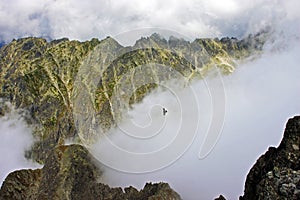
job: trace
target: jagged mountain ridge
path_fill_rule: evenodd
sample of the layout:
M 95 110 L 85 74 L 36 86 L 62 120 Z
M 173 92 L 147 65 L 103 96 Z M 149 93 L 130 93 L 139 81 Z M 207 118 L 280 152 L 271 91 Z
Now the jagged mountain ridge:
M 266 153 L 259 158 L 251 169 L 247 176 L 245 184 L 244 195 L 239 199 L 242 200 L 271 199 L 278 200 L 300 200 L 300 116 L 296 116 L 290 119 L 289 119 L 286 125 L 283 138 L 280 144 L 277 148 L 271 146 Z
M 110 36 L 103 40 L 94 39 L 85 42 L 71 41 L 65 38 L 49 42 L 41 38 L 26 38 L 14 40 L 0 49 L 0 98 L 10 102 L 17 108 L 25 109 L 28 113 L 28 123 L 35 125 L 34 134 L 38 141 L 26 156 L 43 163 L 49 151 L 65 138 L 72 137 L 77 137 L 79 131 L 75 128 L 73 110 L 74 82 L 81 65 L 101 45 L 105 46 L 116 51 L 125 52 L 104 71 L 95 73 L 95 76 L 100 77 L 95 96 L 92 96 L 97 110 L 97 119 L 100 125 L 107 131 L 114 123 L 112 110 L 110 106 L 110 98 L 115 84 L 124 73 L 129 70 L 135 70 L 136 66 L 153 62 L 167 65 L 188 78 L 203 77 L 215 65 L 221 69 L 223 73 L 231 73 L 235 67 L 235 60 L 242 59 L 262 50 L 266 37 L 263 33 L 255 36 L 250 36 L 242 40 L 238 40 L 234 38 L 210 39 L 197 39 L 191 42 L 171 37 L 168 41 L 157 34 L 153 34 L 149 37 L 139 39 L 133 47 L 123 47 Z M 130 99 L 131 103 L 140 101 L 152 88 L 156 88 L 156 84 L 146 84 L 140 88 L 136 88 Z M 171 77 L 163 76 L 159 81 L 167 79 Z M 100 50 L 96 57 L 104 52 Z M 154 70 L 151 74 L 158 76 Z

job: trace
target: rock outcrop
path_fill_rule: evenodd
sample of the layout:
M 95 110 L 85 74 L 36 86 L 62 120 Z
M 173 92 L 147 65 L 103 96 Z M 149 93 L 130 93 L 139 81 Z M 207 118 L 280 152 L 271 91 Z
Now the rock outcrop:
M 270 147 L 266 153 L 259 158 L 248 174 L 245 185 L 244 194 L 239 200 L 260 200 L 264 199 L 285 200 L 300 200 L 300 128 L 300 115 L 288 120 L 285 130 L 284 136 L 278 148 Z
M 10 199 L 19 200 L 44 199 L 59 200 L 69 199 L 76 200 L 86 199 L 89 200 L 99 199 L 112 200 L 141 200 L 145 199 L 180 200 L 180 196 L 174 191 L 170 187 L 167 183 L 147 183 L 143 189 L 139 191 L 132 187 L 125 188 L 124 191 L 120 188 L 111 188 L 107 185 L 97 182 L 97 181 L 101 175 L 101 167 L 99 171 L 99 163 L 88 153 L 87 149 L 80 145 L 71 145 L 67 146 L 60 146 L 54 149 L 46 160 L 44 167 L 42 169 L 30 170 L 21 170 L 10 173 L 4 182 L 0 190 L 0 200 L 6 200 Z
M 214 199 L 216 200 L 226 200 L 226 198 L 222 195 L 221 195 L 217 198 Z

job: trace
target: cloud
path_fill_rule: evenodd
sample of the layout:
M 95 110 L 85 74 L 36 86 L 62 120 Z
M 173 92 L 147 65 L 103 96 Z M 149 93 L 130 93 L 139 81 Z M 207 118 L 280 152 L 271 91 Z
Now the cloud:
M 241 37 L 247 34 L 259 31 L 267 26 L 275 27 L 283 22 L 291 21 L 299 29 L 299 25 L 295 19 L 299 19 L 299 12 L 295 9 L 300 3 L 296 0 L 280 1 L 258 0 L 247 2 L 239 0 L 213 1 L 210 0 L 162 1 L 145 0 L 145 1 L 134 0 L 129 2 L 124 0 L 119 1 L 97 0 L 80 1 L 78 0 L 67 0 L 59 1 L 51 0 L 41 1 L 35 0 L 31 1 L 13 0 L 9 1 L 5 0 L 0 2 L 0 40 L 8 42 L 15 38 L 30 36 L 40 36 L 56 39 L 54 38 L 68 37 L 72 39 L 85 40 L 90 39 L 93 37 L 103 38 L 109 35 L 113 36 L 123 32 L 146 27 L 168 29 L 184 34 L 191 38 L 208 37 L 233 36 Z
M 20 169 L 30 168 L 34 168 L 41 167 L 37 163 L 33 163 L 25 158 L 25 150 L 29 149 L 33 143 L 32 130 L 28 126 L 20 114 L 16 110 L 12 109 L 12 112 L 7 114 L 3 117 L 0 118 L 0 154 L 1 152 L 0 161 L 0 187 L 8 174 L 13 171 Z
M 235 72 L 223 78 L 226 95 L 226 113 L 223 130 L 215 147 L 206 158 L 199 159 L 198 155 L 211 122 L 213 113 L 211 97 L 204 80 L 191 83 L 194 89 L 194 94 L 183 91 L 170 92 L 159 90 L 150 94 L 141 104 L 137 104 L 129 113 L 130 118 L 119 125 L 119 129 L 113 129 L 109 136 L 109 140 L 100 140 L 92 150 L 93 155 L 105 165 L 102 181 L 112 186 L 127 186 L 132 185 L 141 189 L 147 181 L 166 181 L 185 199 L 212 199 L 222 193 L 229 199 L 237 199 L 243 192 L 246 175 L 259 156 L 266 152 L 269 146 L 277 146 L 282 138 L 284 127 L 288 118 L 300 113 L 300 84 L 298 76 L 300 74 L 299 57 L 300 50 L 299 46 L 274 51 L 266 50 L 260 58 L 240 64 Z M 170 157 L 174 156 L 173 151 L 166 156 L 161 149 L 165 145 L 179 148 L 171 142 L 175 137 L 181 137 L 177 130 L 192 126 L 197 119 L 193 114 L 198 112 L 199 125 L 195 140 L 185 153 L 180 157 L 174 157 L 174 163 L 168 162 Z M 115 146 L 133 154 L 149 152 L 143 156 L 144 160 L 127 154 L 120 154 L 115 150 Z M 133 122 L 141 126 L 143 130 L 129 128 Z M 198 110 L 192 102 L 193 94 L 197 96 Z M 162 116 L 162 106 L 169 110 L 166 116 Z M 159 134 L 152 138 L 153 129 L 160 130 Z M 156 169 L 157 165 L 162 167 L 158 170 L 150 172 L 149 168 Z M 180 120 L 180 116 L 187 119 L 184 124 Z M 154 129 L 143 128 L 143 126 L 149 125 Z M 205 79 L 209 82 L 214 82 L 216 79 Z M 184 112 L 188 113 L 191 117 L 184 116 Z M 133 169 L 137 173 L 127 173 Z M 149 173 L 141 173 L 143 168 Z M 159 154 L 152 153 L 159 150 Z M 189 132 L 185 132 L 187 138 Z M 150 156 L 155 154 L 154 159 Z M 148 137 L 145 141 L 144 136 Z M 166 123 L 162 125 L 165 119 Z M 152 163 L 156 159 L 156 163 Z

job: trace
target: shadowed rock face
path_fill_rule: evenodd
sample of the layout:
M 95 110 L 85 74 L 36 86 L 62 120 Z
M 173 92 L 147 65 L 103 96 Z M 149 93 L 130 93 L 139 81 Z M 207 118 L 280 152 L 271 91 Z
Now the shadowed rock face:
M 23 39 L 15 40 L 0 49 L 0 97 L 5 101 L 11 102 L 13 106 L 27 111 L 27 122 L 35 127 L 34 132 L 37 142 L 33 147 L 33 151 L 29 152 L 27 156 L 41 163 L 47 157 L 47 153 L 58 143 L 60 137 L 71 137 L 76 135 L 76 131 L 71 108 L 70 96 L 72 92 L 74 80 L 81 61 L 100 41 L 94 40 L 87 42 L 70 41 L 66 39 L 59 40 L 48 43 L 44 39 L 36 38 L 25 38 Z
M 300 200 L 300 128 L 300 115 L 288 120 L 285 130 L 283 139 L 277 148 L 271 147 L 269 149 L 266 153 L 259 158 L 248 174 L 245 185 L 244 195 L 239 199 L 244 200 L 271 199 L 290 200 Z
M 216 197 L 215 200 L 226 200 L 224 196 L 220 195 L 217 199 Z
M 27 170 L 21 170 L 15 171 L 9 174 L 6 178 L 0 190 L 0 198 L 1 200 L 10 199 L 35 199 L 37 193 L 39 188 L 39 184 L 41 179 L 41 169 L 39 169 L 33 170 L 29 169 Z
M 158 184 L 147 183 L 143 190 L 139 191 L 132 187 L 125 188 L 124 191 L 120 188 L 111 188 L 107 185 L 97 182 L 97 179 L 101 176 L 101 172 L 96 165 L 95 161 L 85 148 L 79 145 L 71 145 L 67 146 L 60 146 L 54 149 L 46 160 L 44 167 L 42 169 L 30 170 L 21 170 L 10 173 L 4 182 L 0 190 L 0 200 L 14 199 L 18 200 L 31 199 L 55 199 L 59 200 L 70 199 L 78 200 L 85 199 L 91 200 L 95 199 L 118 200 L 130 199 L 131 200 L 156 199 L 169 200 L 181 200 L 180 196 L 174 191 L 170 187 L 167 183 L 156 183 Z
M 216 65 L 224 74 L 231 73 L 234 69 L 236 60 L 242 59 L 261 51 L 266 37 L 265 33 L 239 40 L 234 38 L 212 39 L 197 39 L 191 42 L 171 37 L 168 41 L 157 34 L 151 36 L 139 39 L 133 47 L 123 47 L 110 37 L 103 40 L 94 39 L 85 42 L 71 41 L 65 38 L 49 42 L 40 38 L 26 38 L 14 40 L 0 49 L 0 98 L 11 103 L 16 107 L 27 111 L 27 121 L 34 126 L 34 134 L 37 141 L 31 151 L 27 152 L 27 157 L 43 163 L 47 157 L 48 153 L 60 142 L 69 137 L 79 140 L 78 133 L 74 119 L 74 99 L 79 91 L 89 91 L 89 82 L 95 78 L 99 78 L 99 82 L 93 84 L 97 86 L 94 94 L 84 95 L 92 99 L 92 107 L 96 109 L 96 119 L 104 131 L 114 125 L 114 116 L 118 116 L 118 112 L 113 113 L 111 106 L 111 96 L 115 85 L 128 71 L 137 72 L 137 66 L 152 63 L 158 63 L 165 65 L 178 72 L 188 79 L 196 77 L 201 78 Z M 132 87 L 134 91 L 130 98 L 130 104 L 141 101 L 144 96 L 157 86 L 156 84 L 146 84 L 139 88 Z M 116 52 L 120 52 L 120 56 L 115 59 L 107 68 L 93 71 L 99 64 L 110 59 Z M 82 84 L 73 85 L 82 65 L 87 66 L 86 70 L 90 75 L 84 74 L 81 80 Z M 164 74 L 162 75 L 153 69 L 148 75 L 156 76 L 158 82 L 173 78 Z M 0 115 L 4 114 L 2 109 L 0 104 Z M 143 76 L 139 80 L 144 81 Z

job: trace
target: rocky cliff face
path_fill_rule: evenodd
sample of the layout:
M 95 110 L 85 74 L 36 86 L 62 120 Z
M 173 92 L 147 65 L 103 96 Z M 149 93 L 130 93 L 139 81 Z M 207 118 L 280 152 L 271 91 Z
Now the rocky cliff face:
M 265 39 L 265 34 L 260 34 L 240 40 L 234 38 L 212 39 L 200 39 L 190 42 L 172 37 L 168 40 L 154 33 L 151 37 L 139 39 L 133 47 L 123 47 L 110 37 L 100 41 L 96 39 L 85 42 L 71 41 L 64 39 L 48 42 L 44 39 L 38 38 L 27 38 L 15 40 L 0 49 L 0 98 L 11 103 L 16 107 L 27 111 L 27 121 L 34 126 L 34 134 L 37 142 L 27 154 L 27 156 L 43 164 L 49 152 L 59 143 L 63 143 L 64 138 L 72 138 L 79 141 L 77 125 L 86 126 L 87 121 L 81 123 L 74 120 L 74 113 L 90 112 L 88 105 L 83 106 L 78 110 L 76 105 L 81 104 L 83 99 L 91 103 L 90 107 L 95 110 L 95 119 L 86 119 L 97 122 L 104 132 L 114 125 L 116 118 L 120 118 L 120 111 L 114 111 L 111 105 L 114 88 L 119 81 L 129 82 L 129 86 L 133 91 L 127 97 L 128 91 L 122 91 L 129 100 L 131 104 L 139 101 L 150 91 L 158 85 L 154 83 L 146 83 L 147 78 L 154 77 L 157 83 L 173 78 L 169 73 L 160 73 L 156 70 L 144 70 L 139 78 L 141 87 L 136 86 L 131 76 L 124 78 L 126 73 L 139 73 L 139 66 L 154 63 L 158 63 L 164 66 L 169 66 L 168 70 L 177 72 L 187 79 L 203 77 L 211 69 L 215 66 L 219 67 L 225 74 L 234 71 L 236 61 L 258 52 L 262 49 Z M 97 67 L 102 63 L 108 63 L 112 62 L 104 69 Z M 98 83 L 92 82 L 100 76 Z M 81 83 L 75 85 L 75 81 Z M 114 57 L 118 51 L 118 56 Z M 87 69 L 82 69 L 83 65 Z M 81 96 L 77 94 L 81 91 Z
M 5 101 L 10 101 L 16 108 L 20 108 L 28 112 L 28 123 L 34 125 L 35 129 L 34 134 L 38 140 L 33 149 L 27 156 L 42 163 L 48 153 L 58 142 L 60 137 L 68 137 L 76 135 L 71 108 L 70 96 L 72 92 L 73 82 L 82 59 L 100 42 L 97 40 L 82 43 L 75 41 L 71 41 L 64 39 L 47 43 L 46 40 L 38 38 L 27 38 L 13 41 L 9 44 L 0 49 L 0 97 Z
M 46 160 L 43 168 L 34 170 L 21 170 L 10 173 L 4 182 L 0 190 L 0 200 L 15 199 L 13 200 L 50 199 L 61 200 L 68 199 L 79 200 L 83 199 L 92 200 L 97 199 L 104 200 L 145 200 L 157 199 L 166 200 L 181 200 L 180 196 L 174 191 L 170 187 L 167 183 L 147 183 L 143 189 L 139 191 L 132 187 L 125 188 L 124 191 L 120 188 L 112 188 L 97 181 L 101 175 L 101 168 L 99 171 L 99 163 L 97 166 L 95 160 L 82 145 L 70 145 L 68 146 L 60 146 L 52 150 L 49 156 Z
M 300 128 L 300 115 L 288 120 L 285 130 L 283 139 L 277 148 L 271 147 L 269 149 L 265 154 L 260 157 L 252 168 L 247 176 L 244 193 L 240 200 L 274 199 L 279 200 L 300 200 Z

